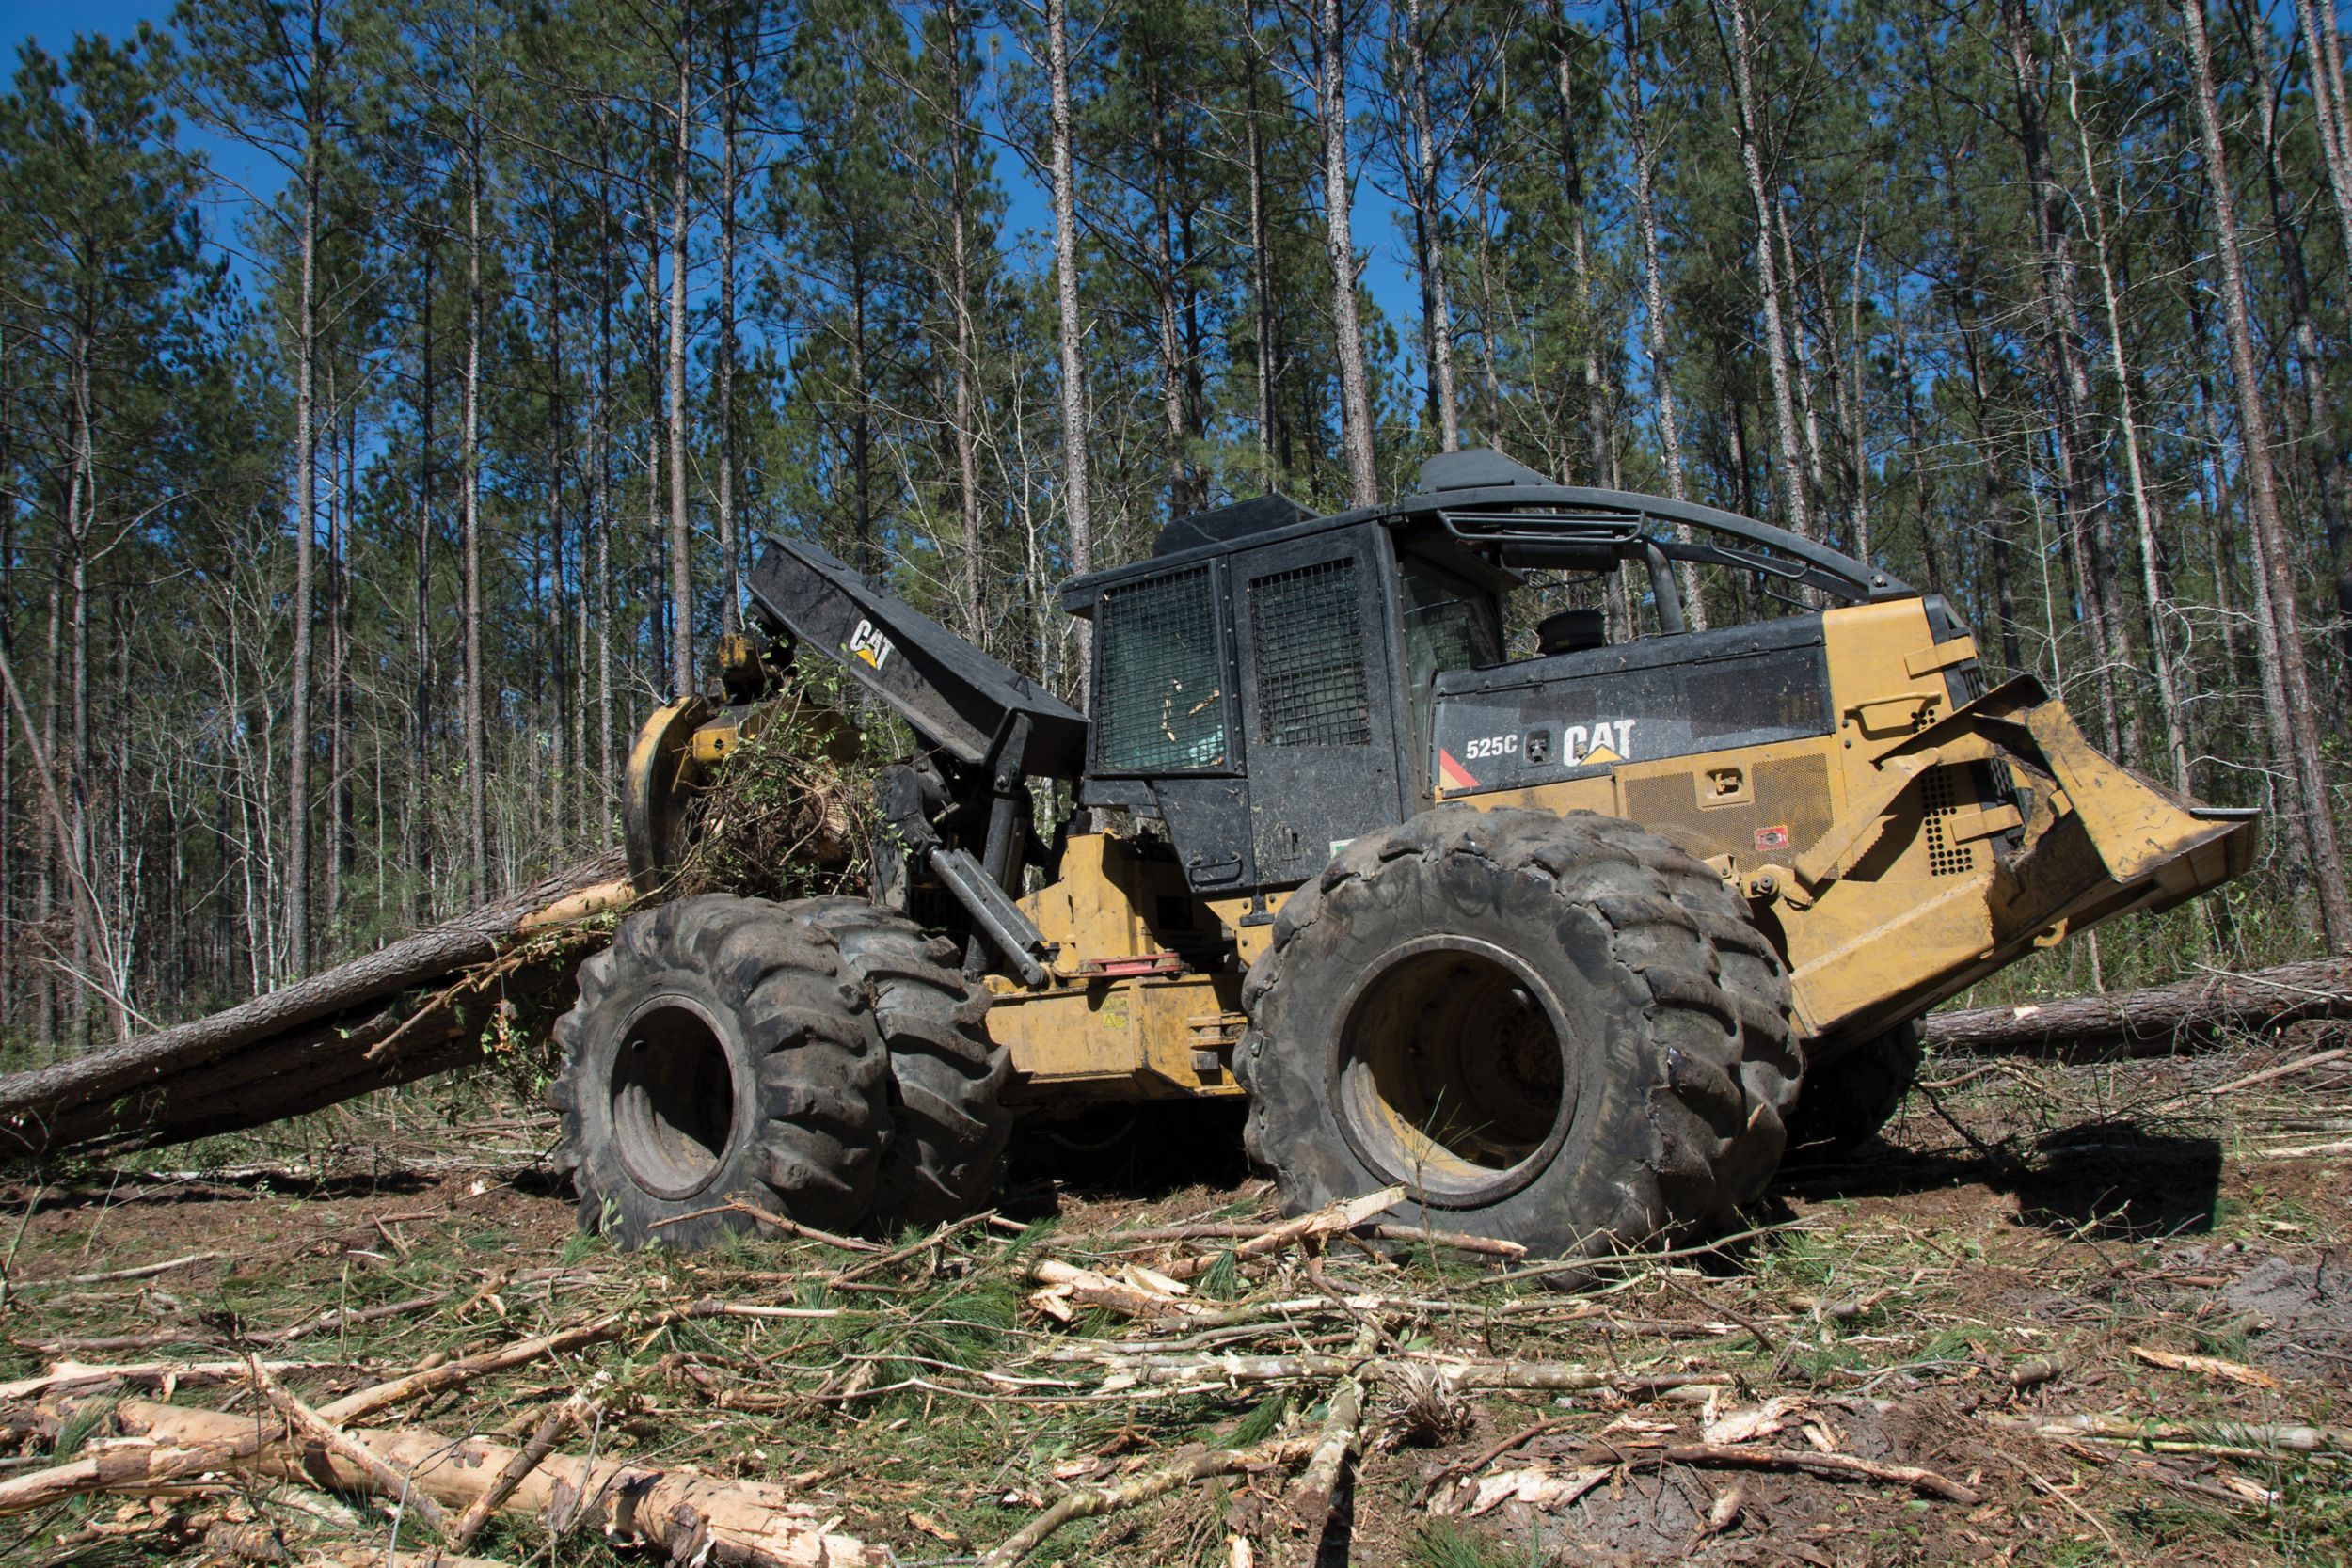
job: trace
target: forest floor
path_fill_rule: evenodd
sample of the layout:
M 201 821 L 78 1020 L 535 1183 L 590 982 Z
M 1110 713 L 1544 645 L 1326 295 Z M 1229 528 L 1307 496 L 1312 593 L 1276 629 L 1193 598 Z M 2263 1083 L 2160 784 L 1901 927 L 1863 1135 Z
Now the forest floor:
M 254 1137 L 4 1187 L 6 1375 L 29 1378 L 54 1363 L 216 1362 L 252 1351 L 269 1330 L 279 1379 L 311 1403 L 420 1366 L 619 1312 L 615 1332 L 426 1398 L 398 1421 L 515 1444 L 575 1389 L 592 1401 L 561 1449 L 780 1484 L 901 1563 L 961 1562 L 1002 1544 L 1069 1489 L 1129 1483 L 1209 1447 L 1256 1449 L 1261 1463 L 1060 1528 L 1028 1560 L 1122 1564 L 1346 1563 L 1452 1568 L 1545 1563 L 2346 1564 L 2352 1546 L 2352 1058 L 2211 1092 L 2352 1039 L 2303 1028 L 2239 1052 L 2106 1067 L 1936 1060 L 1886 1138 L 1842 1164 L 1787 1173 L 1743 1238 L 1718 1251 L 1626 1260 L 1596 1290 L 1564 1295 L 1505 1261 L 1437 1246 L 1377 1249 L 1337 1237 L 1240 1256 L 1241 1239 L 1122 1240 L 1141 1227 L 1270 1220 L 1271 1195 L 1240 1166 L 1234 1125 L 1191 1114 L 1024 1139 L 995 1215 L 859 1249 L 809 1239 L 752 1241 L 706 1256 L 619 1255 L 582 1234 L 546 1159 L 553 1127 L 478 1077 L 395 1091 Z M 235 1525 L 272 1524 L 296 1561 L 348 1544 L 386 1560 L 386 1501 L 217 1475 L 139 1497 L 98 1493 L 0 1520 L 0 1562 L 50 1565 L 222 1560 Z M 509 1565 L 654 1562 L 660 1554 L 509 1513 L 466 1548 Z M 35 1471 L 108 1435 L 104 1398 L 10 1417 L 0 1478 Z M 1348 1371 L 1366 1383 L 1353 1482 L 1298 1524 L 1300 1442 L 1341 1431 Z M 244 1382 L 163 1370 L 115 1387 L 184 1404 L 250 1408 Z M 1049 1259 L 1096 1273 L 1111 1287 L 1039 1307 L 1035 1271 Z M 715 1302 L 797 1308 L 801 1316 L 692 1315 L 640 1331 L 661 1309 Z

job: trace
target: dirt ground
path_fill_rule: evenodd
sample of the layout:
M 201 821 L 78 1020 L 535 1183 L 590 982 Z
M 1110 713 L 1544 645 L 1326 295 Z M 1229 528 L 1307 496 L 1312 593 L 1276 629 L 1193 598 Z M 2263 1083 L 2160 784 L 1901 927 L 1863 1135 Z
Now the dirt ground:
M 1378 1353 L 1356 1464 L 1323 1530 L 1299 1528 L 1293 1469 L 1245 1471 L 1061 1529 L 1030 1560 L 1041 1563 L 1654 1564 L 2325 1564 L 2352 1562 L 2352 1060 L 2209 1092 L 2347 1040 L 2301 1031 L 2229 1054 L 2103 1067 L 1937 1060 L 1884 1139 L 1836 1164 L 1792 1170 L 1727 1248 L 1626 1262 L 1591 1291 L 1565 1295 L 1491 1258 L 1333 1242 L 1238 1258 L 1234 1240 L 1124 1243 L 1139 1227 L 1274 1217 L 1226 1119 L 1169 1114 L 1024 1137 L 996 1217 L 860 1253 L 811 1240 L 756 1240 L 702 1258 L 615 1254 L 580 1233 L 546 1161 L 552 1127 L 535 1110 L 489 1109 L 484 1082 L 421 1086 L 239 1142 L 0 1186 L 9 1378 L 56 1363 L 196 1362 L 265 1350 L 311 1401 L 601 1313 L 711 1298 L 840 1310 L 829 1318 L 690 1321 L 513 1368 L 399 1412 L 400 1422 L 515 1442 L 573 1389 L 595 1391 L 594 1445 L 606 1456 L 783 1483 L 905 1564 L 971 1561 L 1067 1489 L 1133 1481 L 1206 1445 L 1235 1449 L 1328 1428 L 1336 1377 L 1216 1371 L 1216 1357 Z M 228 1525 L 274 1525 L 291 1558 L 388 1537 L 385 1501 L 216 1477 L 151 1497 L 87 1497 L 0 1519 L 0 1562 L 41 1564 L 230 1561 Z M 233 1379 L 183 1386 L 151 1370 L 119 1385 L 0 1405 L 0 1483 L 105 1439 L 115 1393 L 230 1408 L 250 1397 Z M 1163 1289 L 1195 1257 L 1207 1264 L 1159 1320 L 1080 1304 L 1066 1323 L 1030 1300 L 1033 1268 L 1049 1257 Z M 468 1550 L 513 1565 L 659 1561 L 658 1552 L 503 1514 Z M 1613 1386 L 1454 1391 L 1415 1367 L 1574 1365 Z M 1929 1481 L 1872 1480 L 1838 1464 L 1908 1467 Z M 1186 1370 L 1168 1387 L 1137 1373 L 1152 1356 Z

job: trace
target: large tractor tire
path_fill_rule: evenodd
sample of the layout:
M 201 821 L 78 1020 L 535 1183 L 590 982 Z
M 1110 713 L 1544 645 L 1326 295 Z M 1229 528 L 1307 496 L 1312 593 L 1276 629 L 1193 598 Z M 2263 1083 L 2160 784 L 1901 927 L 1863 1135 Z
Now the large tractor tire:
M 983 986 L 967 981 L 955 942 L 928 935 L 909 917 L 857 897 L 798 900 L 786 908 L 835 938 L 846 968 L 867 986 L 890 1066 L 889 1102 L 894 1135 L 881 1168 L 875 1211 L 888 1221 L 932 1225 L 978 1210 L 992 1193 L 1012 1122 L 1000 1099 L 1010 1070 L 1009 1053 L 991 1043 L 983 1022 L 990 997 Z
M 1849 1152 L 1872 1139 L 1889 1121 L 1912 1087 L 1923 1057 L 1922 1033 L 1916 1022 L 1907 1022 L 1826 1062 L 1808 1066 L 1798 1102 L 1788 1119 L 1788 1155 L 1791 1160 L 1823 1161 Z
M 869 1215 L 888 1135 L 886 1053 L 866 990 L 832 933 L 769 901 L 723 895 L 689 897 L 623 921 L 612 947 L 581 965 L 580 1001 L 555 1026 L 564 1063 L 548 1099 L 564 1118 L 559 1162 L 574 1181 L 583 1223 L 630 1248 L 657 1240 L 683 1251 L 703 1247 L 752 1223 L 740 1212 L 707 1212 L 739 1194 L 809 1225 L 840 1229 Z
M 1777 1165 L 1802 1071 L 1789 1027 L 1790 987 L 1780 958 L 1713 870 L 1630 823 L 1593 815 L 1442 806 L 1358 840 L 1286 902 L 1243 993 L 1253 1024 L 1237 1055 L 1237 1074 L 1250 1100 L 1247 1142 L 1253 1160 L 1276 1172 L 1285 1210 L 1297 1213 L 1398 1184 L 1409 1194 L 1396 1218 L 1521 1243 L 1534 1255 L 1574 1260 L 1722 1227 L 1761 1192 Z

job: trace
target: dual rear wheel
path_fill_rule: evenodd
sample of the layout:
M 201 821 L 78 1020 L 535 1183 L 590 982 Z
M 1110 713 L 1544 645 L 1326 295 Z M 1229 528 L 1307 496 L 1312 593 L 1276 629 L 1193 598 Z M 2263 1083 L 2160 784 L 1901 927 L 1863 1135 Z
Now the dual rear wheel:
M 559 1162 L 573 1179 L 583 1223 L 631 1247 L 656 1241 L 688 1251 L 750 1227 L 755 1216 L 737 1201 L 829 1229 L 882 1222 L 930 1224 L 977 1206 L 987 1195 L 1010 1125 L 998 1101 L 1009 1064 L 984 1031 L 985 991 L 965 982 L 950 943 L 927 936 L 908 919 L 855 898 L 769 901 L 710 895 L 680 900 L 624 921 L 611 948 L 581 965 L 580 1002 L 555 1028 L 564 1065 L 548 1096 L 564 1118 Z

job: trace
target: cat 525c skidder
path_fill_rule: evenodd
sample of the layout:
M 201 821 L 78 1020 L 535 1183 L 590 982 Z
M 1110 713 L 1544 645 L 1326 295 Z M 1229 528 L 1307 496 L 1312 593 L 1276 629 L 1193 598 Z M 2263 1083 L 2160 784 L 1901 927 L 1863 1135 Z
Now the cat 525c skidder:
M 642 888 L 662 884 L 697 781 L 744 735 L 791 658 L 832 660 L 914 731 L 922 753 L 882 774 L 875 900 L 686 897 L 630 917 L 582 971 L 554 1096 L 583 1216 L 628 1243 L 701 1243 L 742 1219 L 734 1194 L 818 1227 L 937 1219 L 982 1202 L 1015 1117 L 1076 1102 L 1247 1094 L 1248 1148 L 1294 1212 L 1401 1184 L 1400 1216 L 1569 1258 L 1716 1227 L 1762 1190 L 1790 1142 L 1860 1142 L 1891 1114 L 1917 1060 L 1916 1017 L 1986 974 L 2127 911 L 2164 909 L 2245 871 L 2260 831 L 2249 814 L 2181 801 L 2103 758 L 2030 676 L 1983 689 L 1975 641 L 1948 604 L 1818 544 L 1731 514 L 1655 498 L 1555 485 L 1493 452 L 1429 462 L 1418 496 L 1327 517 L 1274 495 L 1169 523 L 1150 559 L 1069 582 L 1063 605 L 1091 624 L 1090 721 L 807 543 L 770 540 L 750 577 L 752 612 L 775 641 L 723 655 L 727 704 L 691 697 L 650 720 L 630 761 L 628 842 Z M 1536 623 L 1534 657 L 1505 657 L 1505 598 L 1535 574 L 1625 576 L 1647 580 L 1629 600 L 1655 631 L 1610 643 L 1599 610 L 1569 610 Z M 1734 571 L 1786 614 L 1692 630 L 1675 563 Z M 1065 784 L 1094 830 L 1039 844 L 1029 807 L 1033 780 Z

